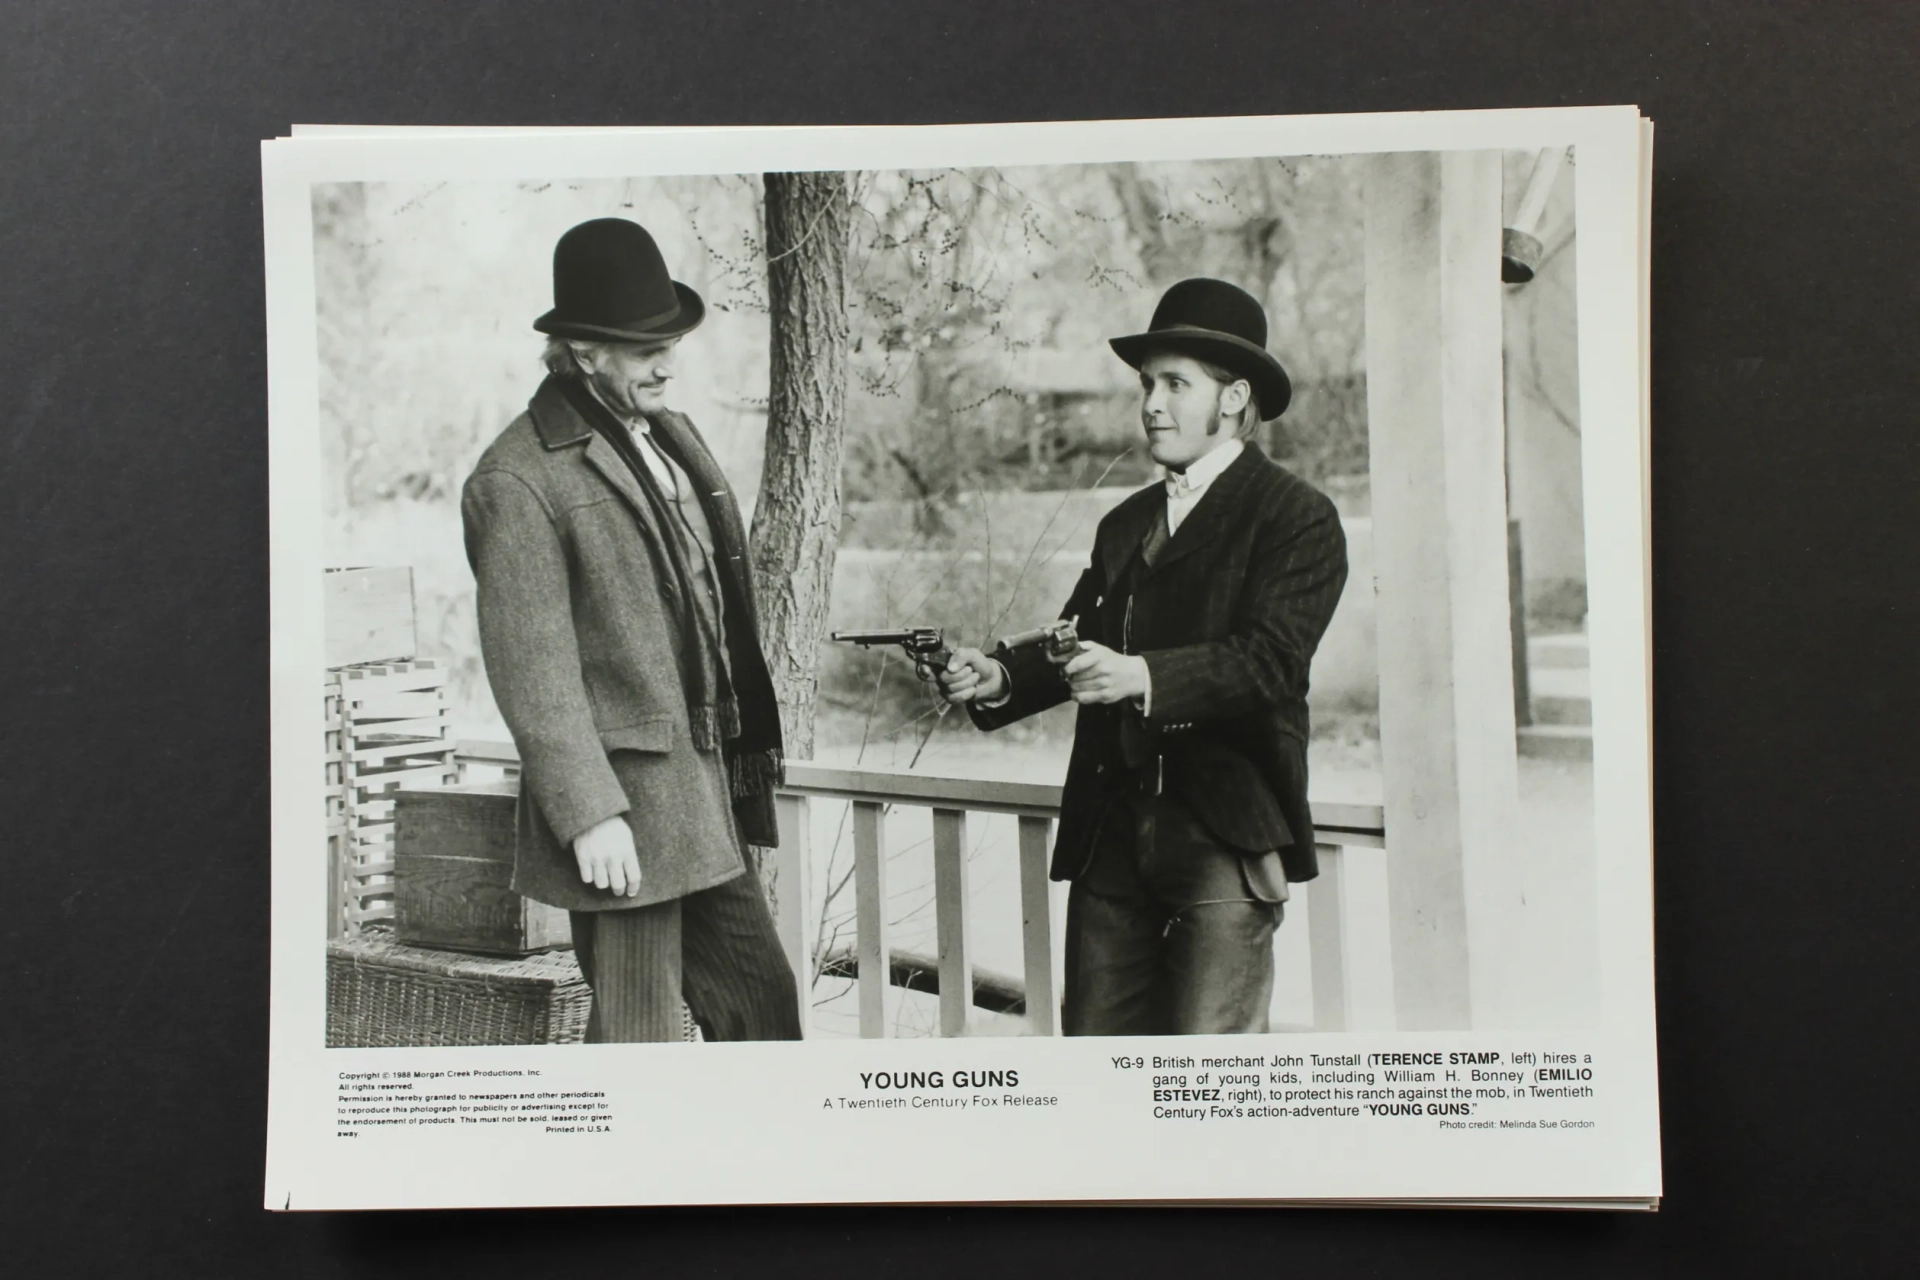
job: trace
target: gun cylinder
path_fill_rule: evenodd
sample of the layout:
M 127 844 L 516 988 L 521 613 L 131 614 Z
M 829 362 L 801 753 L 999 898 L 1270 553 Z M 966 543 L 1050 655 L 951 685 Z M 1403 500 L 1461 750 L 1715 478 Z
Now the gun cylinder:
M 1010 651 L 1040 643 L 1048 638 L 1051 629 L 1044 627 L 1039 627 L 1006 636 L 998 641 L 998 648 Z

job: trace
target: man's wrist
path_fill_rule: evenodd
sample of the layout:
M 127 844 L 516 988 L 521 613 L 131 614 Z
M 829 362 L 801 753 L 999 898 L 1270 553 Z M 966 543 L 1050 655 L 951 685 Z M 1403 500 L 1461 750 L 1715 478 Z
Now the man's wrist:
M 624 809 L 596 820 L 579 830 L 572 838 L 565 842 L 567 847 L 577 849 L 580 842 L 616 822 L 624 821 L 627 810 Z
M 1005 665 L 996 659 L 991 659 L 999 671 L 999 692 L 993 696 L 976 698 L 975 705 L 982 709 L 993 709 L 1006 705 L 1011 699 L 1012 691 L 1010 674 Z

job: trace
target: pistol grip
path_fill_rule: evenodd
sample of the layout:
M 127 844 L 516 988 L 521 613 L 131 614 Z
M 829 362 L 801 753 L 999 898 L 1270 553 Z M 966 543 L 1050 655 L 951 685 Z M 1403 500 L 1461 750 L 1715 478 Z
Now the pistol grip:
M 923 682 L 930 682 L 936 679 L 939 673 L 945 671 L 952 658 L 952 649 L 942 646 L 933 650 L 909 650 L 909 656 L 914 665 L 916 677 Z

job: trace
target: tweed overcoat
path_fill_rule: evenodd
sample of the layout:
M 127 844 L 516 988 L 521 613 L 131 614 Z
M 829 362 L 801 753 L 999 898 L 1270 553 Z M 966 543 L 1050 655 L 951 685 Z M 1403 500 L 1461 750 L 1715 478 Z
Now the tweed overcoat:
M 681 671 L 683 631 L 666 538 L 631 471 L 611 445 L 584 420 L 551 378 L 517 419 L 485 451 L 463 489 L 462 509 L 467 555 L 476 579 L 478 626 L 487 679 L 522 759 L 513 888 L 525 896 L 569 910 L 619 909 L 679 898 L 741 875 L 745 866 L 723 751 L 695 749 Z M 571 847 L 574 838 L 605 819 L 624 814 L 633 831 L 642 877 L 638 897 L 618 897 L 582 882 Z M 740 525 L 732 494 L 716 495 L 723 518 Z M 746 618 L 728 617 L 729 626 L 754 626 L 750 599 Z
M 1060 616 L 1077 619 L 1081 638 L 1145 657 L 1151 682 L 1150 715 L 1124 705 L 1089 705 L 1079 708 L 1052 864 L 1052 878 L 1070 880 L 1085 872 L 1111 780 L 1100 776 L 1118 768 L 1161 777 L 1165 795 L 1184 802 L 1217 840 L 1248 855 L 1278 851 L 1287 880 L 1304 881 L 1318 873 L 1307 793 L 1308 684 L 1311 661 L 1348 577 L 1345 536 L 1332 501 L 1249 444 L 1213 482 L 1149 566 L 1139 559 L 1147 533 L 1167 513 L 1164 484 L 1137 491 L 1108 513 L 1098 528 L 1090 561 Z M 1065 683 L 1037 649 L 1025 649 L 1007 661 L 1013 696 L 996 709 L 970 708 L 975 723 L 990 729 L 1056 705 L 1069 697 Z

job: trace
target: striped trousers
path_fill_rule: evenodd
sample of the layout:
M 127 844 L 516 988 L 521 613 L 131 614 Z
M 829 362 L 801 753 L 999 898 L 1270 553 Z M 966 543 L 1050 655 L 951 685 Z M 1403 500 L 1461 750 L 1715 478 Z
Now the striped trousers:
M 713 888 L 642 908 L 570 913 L 576 957 L 593 994 L 586 1043 L 681 1041 L 683 998 L 706 1040 L 800 1040 L 796 985 L 756 875 L 749 871 Z

